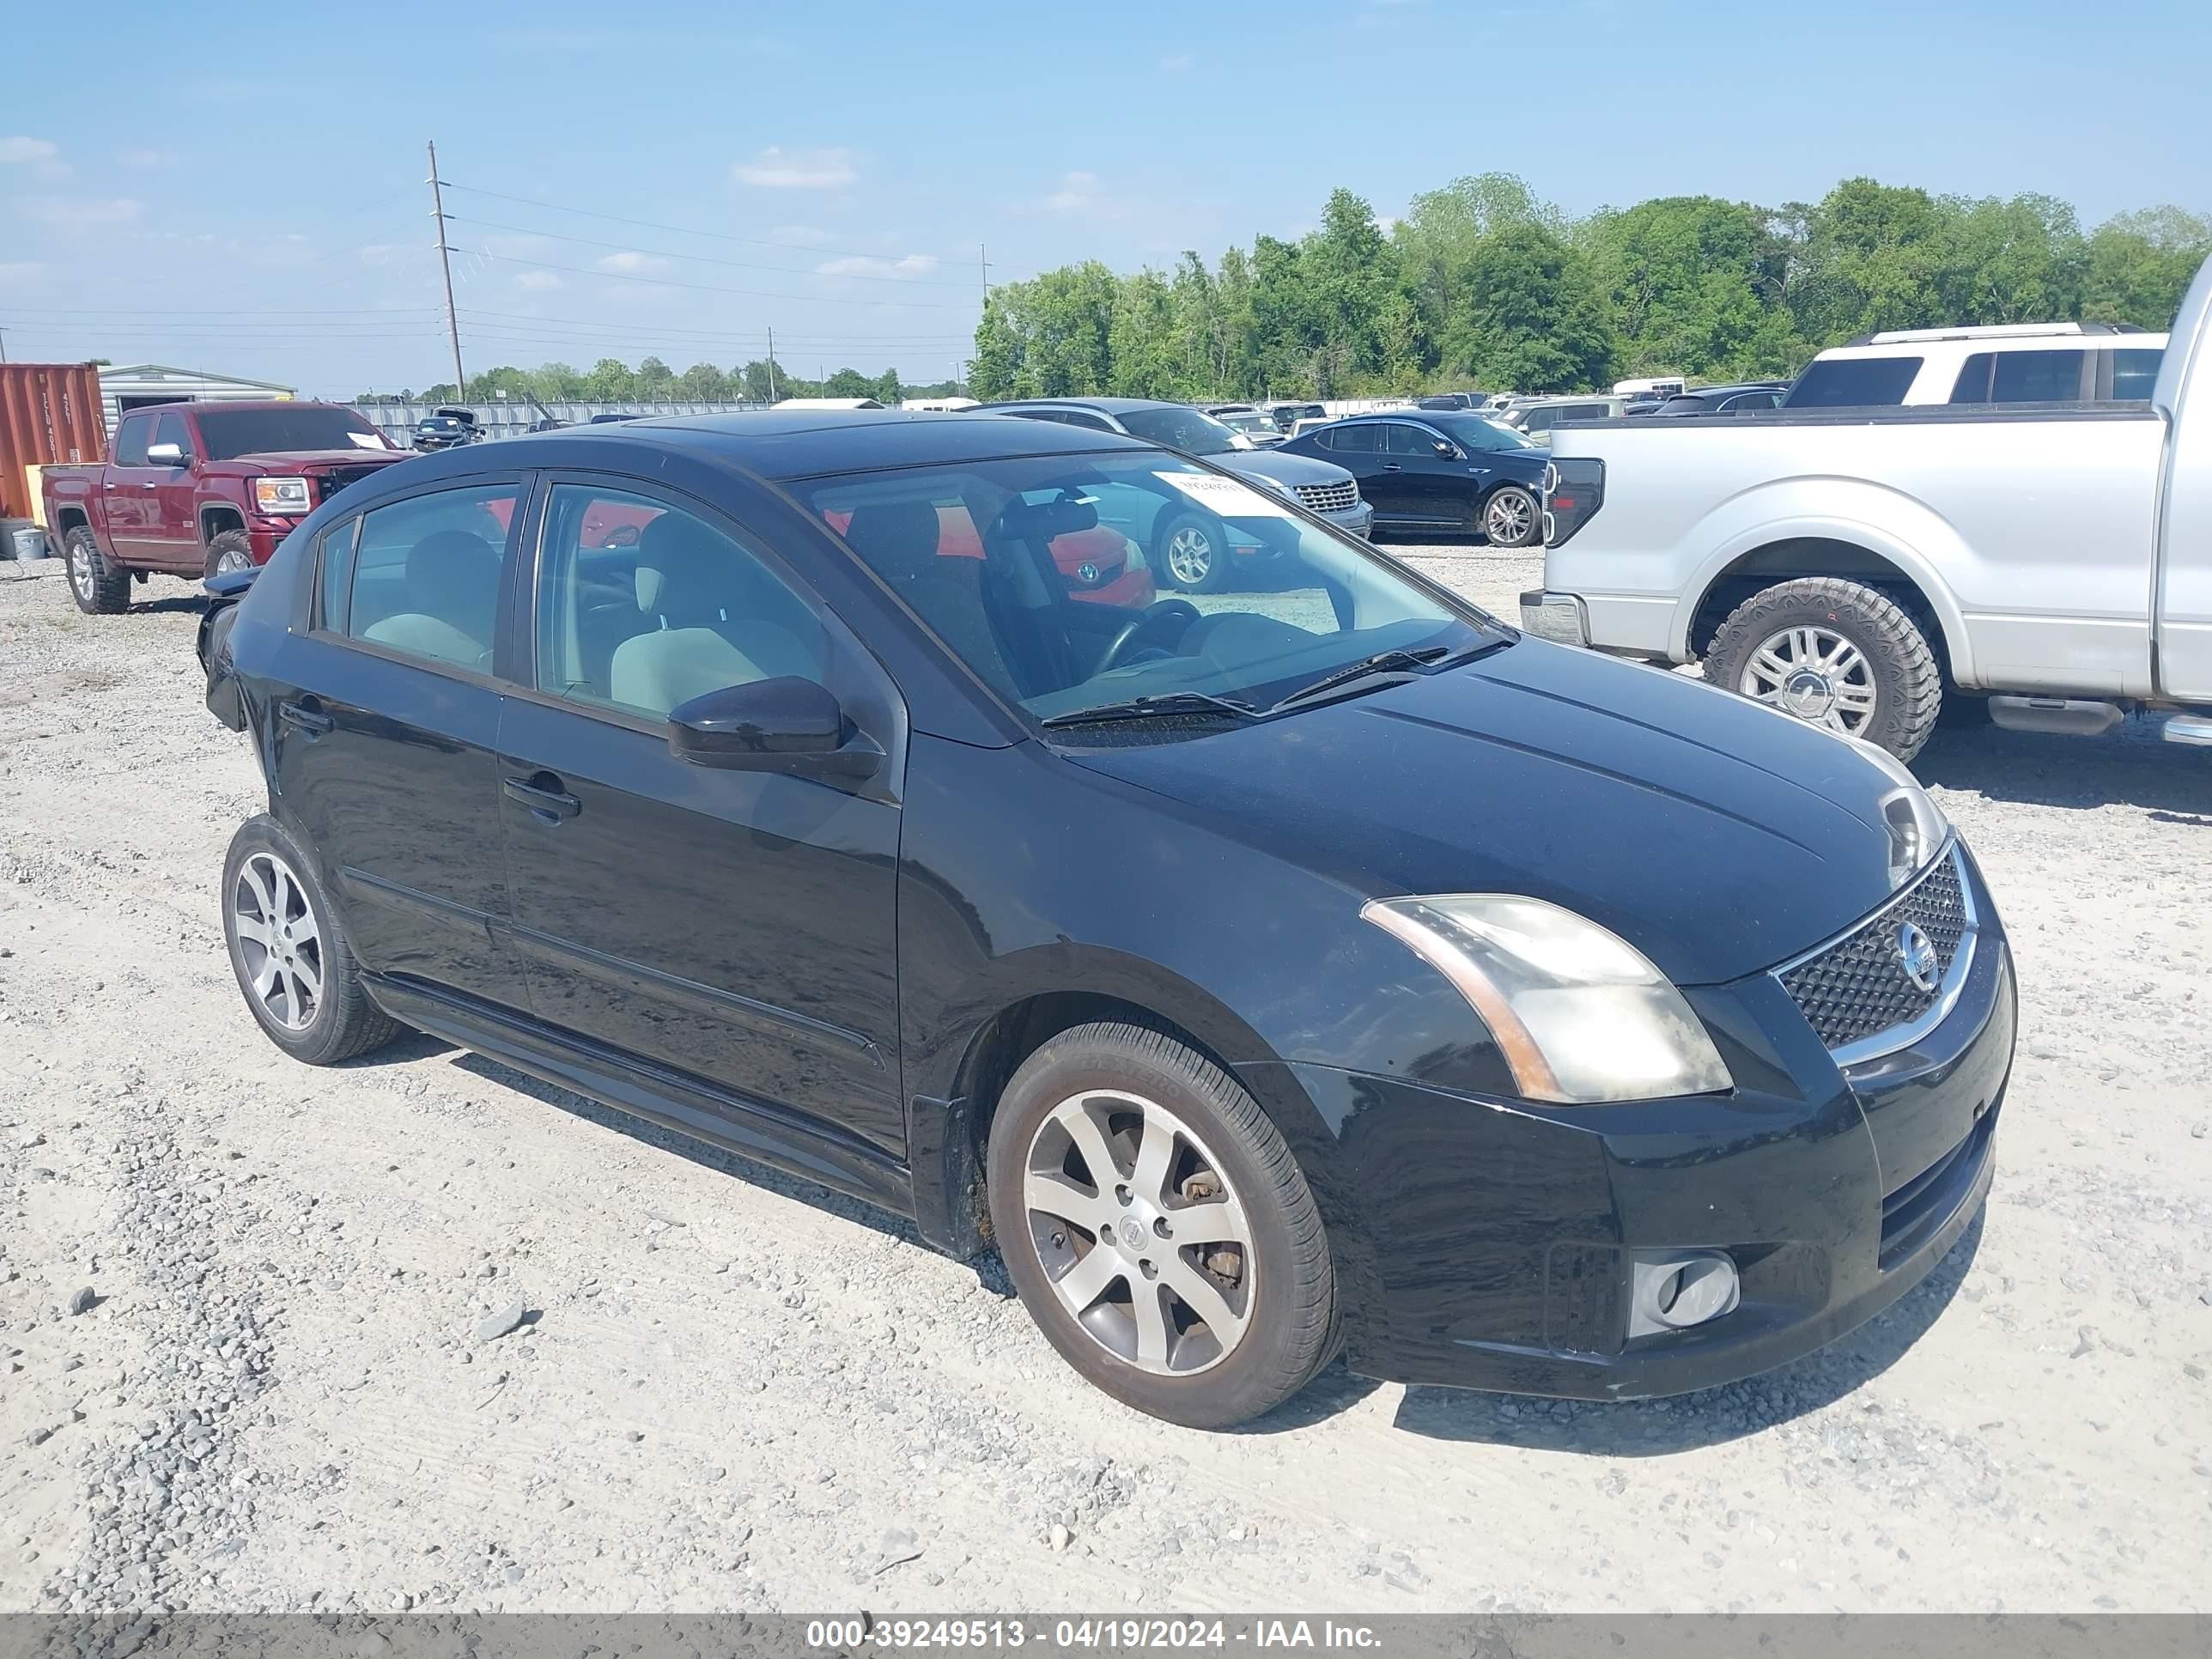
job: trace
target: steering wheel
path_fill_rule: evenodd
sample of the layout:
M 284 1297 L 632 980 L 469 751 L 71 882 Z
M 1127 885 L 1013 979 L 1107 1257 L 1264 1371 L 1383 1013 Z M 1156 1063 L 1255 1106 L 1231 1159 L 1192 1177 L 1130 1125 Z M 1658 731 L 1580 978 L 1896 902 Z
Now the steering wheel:
M 1158 600 L 1136 614 L 1121 628 L 1104 652 L 1097 672 L 1102 673 L 1123 665 L 1123 658 L 1136 641 L 1158 629 L 1170 621 L 1180 620 L 1184 630 L 1201 619 L 1201 613 L 1190 603 L 1179 599 Z

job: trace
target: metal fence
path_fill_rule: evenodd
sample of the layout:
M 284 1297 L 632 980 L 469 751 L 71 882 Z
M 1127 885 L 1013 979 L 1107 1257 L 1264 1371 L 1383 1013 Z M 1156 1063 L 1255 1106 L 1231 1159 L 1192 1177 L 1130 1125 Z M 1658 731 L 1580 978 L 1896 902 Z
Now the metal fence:
M 545 415 L 527 402 L 502 400 L 470 404 L 393 400 L 357 404 L 358 411 L 402 447 L 410 447 L 415 425 L 439 409 L 465 409 L 474 416 L 479 428 L 489 438 L 523 434 Z M 675 416 L 733 412 L 769 408 L 765 403 L 702 400 L 635 401 L 551 400 L 544 406 L 556 420 L 572 425 L 586 423 L 595 415 Z

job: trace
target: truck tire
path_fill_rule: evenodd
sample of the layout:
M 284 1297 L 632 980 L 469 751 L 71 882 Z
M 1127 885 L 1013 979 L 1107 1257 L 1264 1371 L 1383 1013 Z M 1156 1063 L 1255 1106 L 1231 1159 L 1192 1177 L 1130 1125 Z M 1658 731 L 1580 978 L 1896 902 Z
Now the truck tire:
M 1722 624 L 1704 661 L 1708 682 L 1755 699 L 1810 723 L 1872 743 L 1909 762 L 1927 742 L 1943 701 L 1942 672 L 1935 653 L 1919 626 L 1902 609 L 1871 586 L 1836 578 L 1811 578 L 1782 583 L 1758 592 L 1738 606 Z
M 1224 1429 L 1262 1414 L 1297 1393 L 1331 1358 L 1342 1334 L 1338 1284 L 1318 1207 L 1291 1151 L 1249 1092 L 1219 1066 L 1163 1032 L 1103 1021 L 1057 1034 L 1027 1058 L 1005 1087 L 992 1122 L 987 1156 L 987 1190 L 994 1236 L 1018 1296 L 1049 1342 L 1083 1378 L 1139 1411 L 1189 1427 Z
M 88 527 L 80 526 L 70 532 L 64 543 L 70 592 L 80 610 L 90 615 L 117 615 L 127 610 L 131 580 L 129 570 L 113 565 L 100 550 L 95 536 Z
M 220 532 L 207 546 L 204 574 L 210 576 L 228 571 L 250 569 L 253 563 L 251 543 L 247 532 L 240 528 Z

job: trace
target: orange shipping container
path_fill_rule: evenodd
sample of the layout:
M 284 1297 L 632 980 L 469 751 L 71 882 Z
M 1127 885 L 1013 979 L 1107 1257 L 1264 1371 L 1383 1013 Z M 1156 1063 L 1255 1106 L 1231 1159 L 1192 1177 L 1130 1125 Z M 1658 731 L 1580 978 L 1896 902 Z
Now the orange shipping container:
M 97 462 L 105 457 L 105 425 L 98 372 L 93 364 L 0 363 L 0 518 L 27 519 L 39 515 L 36 473 L 27 471 L 46 464 Z

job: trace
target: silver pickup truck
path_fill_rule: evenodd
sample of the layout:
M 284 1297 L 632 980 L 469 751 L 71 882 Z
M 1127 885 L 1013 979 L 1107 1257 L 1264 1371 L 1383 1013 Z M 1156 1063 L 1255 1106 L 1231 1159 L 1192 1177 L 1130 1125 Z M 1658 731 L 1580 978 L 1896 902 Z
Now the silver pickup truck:
M 2095 733 L 2139 707 L 2170 709 L 2166 738 L 2212 744 L 2212 261 L 2185 295 L 2149 402 L 1788 410 L 1718 417 L 1577 422 L 1555 428 L 1547 492 L 1545 588 L 1522 596 L 1523 626 L 1542 636 L 1672 664 L 1702 659 L 1707 679 L 1909 758 L 1924 744 L 1947 700 L 2013 727 Z

